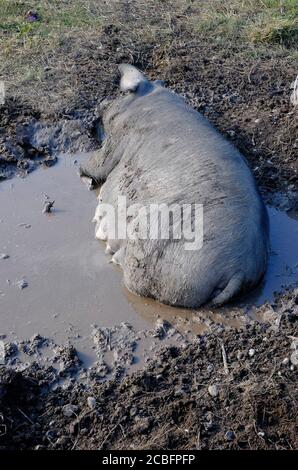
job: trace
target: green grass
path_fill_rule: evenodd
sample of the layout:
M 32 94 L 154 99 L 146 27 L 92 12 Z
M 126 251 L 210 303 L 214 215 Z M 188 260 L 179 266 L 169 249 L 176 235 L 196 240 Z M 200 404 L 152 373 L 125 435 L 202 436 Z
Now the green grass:
M 45 66 L 53 66 L 49 62 L 49 57 L 55 57 L 57 52 L 63 63 L 63 44 L 68 37 L 80 38 L 83 43 L 85 34 L 95 35 L 104 23 L 97 0 L 5 0 L 0 0 L 0 79 L 5 80 L 9 89 L 13 90 L 14 94 L 28 94 L 26 87 L 28 83 L 38 89 L 43 80 Z M 39 20 L 34 22 L 28 22 L 26 17 L 29 10 L 37 12 Z
M 29 1 L 7 0 L 0 0 L 0 30 L 9 35 L 16 34 L 21 36 L 34 35 L 39 35 L 42 37 L 54 30 L 60 31 L 63 29 L 99 25 L 101 24 L 101 18 L 98 11 L 94 13 L 96 5 L 95 1 L 91 2 L 80 0 L 71 1 L 67 0 L 45 0 L 39 1 L 33 0 Z M 40 20 L 29 24 L 26 19 L 26 14 L 29 10 L 33 10 L 38 13 Z
M 84 29 L 101 27 L 102 23 L 100 12 L 96 6 L 95 0 L 91 1 L 77 0 L 73 1 L 67 0 L 43 0 L 39 1 L 35 0 L 26 1 L 16 0 L 0 0 L 0 37 L 1 45 L 0 58 L 3 60 L 10 57 L 12 53 L 22 62 L 27 59 L 26 54 L 34 55 L 50 47 L 54 47 L 58 45 L 61 37 L 72 32 L 77 33 Z M 30 10 L 38 12 L 39 20 L 34 22 L 28 22 L 26 18 L 26 13 Z
M 207 42 L 211 47 L 215 43 L 221 47 L 223 52 L 232 46 L 241 60 L 254 59 L 261 57 L 288 57 L 292 61 L 297 59 L 298 33 L 297 15 L 298 11 L 297 0 L 232 0 L 225 2 L 218 0 L 136 0 L 130 3 L 128 18 L 125 12 L 125 1 L 113 2 L 98 0 L 0 0 L 0 80 L 6 81 L 8 94 L 26 99 L 42 108 L 55 107 L 59 108 L 61 97 L 69 99 L 77 94 L 77 85 L 71 69 L 76 64 L 75 54 L 83 56 L 89 61 L 93 61 L 89 49 L 96 50 L 100 47 L 101 33 L 105 25 L 112 24 L 120 26 L 124 49 L 133 52 L 138 49 L 138 44 L 152 45 L 167 54 L 167 50 L 189 37 L 198 43 Z M 29 10 L 37 11 L 40 20 L 29 23 L 25 16 Z M 101 63 L 92 65 L 100 69 Z
M 199 32 L 215 35 L 218 39 L 225 40 L 240 40 L 245 43 L 259 43 L 278 44 L 289 48 L 291 47 L 295 48 L 298 44 L 298 4 L 297 0 L 234 0 L 225 3 L 219 0 L 205 1 L 202 5 L 202 10 L 199 15 L 192 19 L 194 28 Z

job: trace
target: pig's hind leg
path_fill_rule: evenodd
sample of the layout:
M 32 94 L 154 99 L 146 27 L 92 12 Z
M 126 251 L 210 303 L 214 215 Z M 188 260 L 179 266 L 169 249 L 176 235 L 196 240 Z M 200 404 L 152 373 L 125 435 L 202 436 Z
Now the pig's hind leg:
M 219 306 L 227 302 L 233 298 L 241 289 L 243 283 L 244 277 L 243 273 L 241 272 L 236 272 L 238 273 L 234 274 L 227 284 L 220 293 L 216 292 L 215 297 L 214 296 L 210 303 L 214 306 Z

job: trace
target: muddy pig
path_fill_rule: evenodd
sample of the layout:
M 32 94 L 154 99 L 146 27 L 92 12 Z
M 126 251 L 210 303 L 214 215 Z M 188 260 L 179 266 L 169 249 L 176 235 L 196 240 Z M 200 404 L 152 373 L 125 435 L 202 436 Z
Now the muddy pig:
M 113 261 L 121 265 L 124 275 L 124 284 L 133 293 L 176 306 L 195 308 L 206 303 L 220 305 L 256 286 L 265 273 L 268 255 L 268 220 L 267 213 L 246 160 L 232 144 L 228 141 L 199 113 L 187 105 L 181 97 L 164 87 L 160 81 L 149 81 L 137 68 L 123 63 L 119 67 L 121 75 L 120 87 L 123 94 L 104 106 L 102 122 L 103 143 L 100 150 L 89 159 L 80 169 L 81 176 L 91 178 L 93 182 L 101 186 L 95 217 L 97 238 L 107 241 L 107 251 L 113 255 Z M 143 210 L 157 205 L 180 208 L 179 218 L 173 210 L 166 219 L 170 227 L 168 237 L 140 235 L 141 222 L 148 219 L 148 213 Z M 134 227 L 131 236 L 116 234 L 112 226 L 116 222 L 108 207 L 117 208 L 119 215 L 119 196 L 125 199 L 127 206 L 134 205 L 134 210 L 124 215 L 126 221 Z M 183 234 L 177 237 L 174 228 L 186 227 L 188 222 L 195 238 L 197 232 L 195 227 L 199 227 L 196 243 L 186 245 L 190 239 Z M 152 218 L 151 226 L 155 229 L 160 219 Z M 192 207 L 185 214 L 181 207 Z

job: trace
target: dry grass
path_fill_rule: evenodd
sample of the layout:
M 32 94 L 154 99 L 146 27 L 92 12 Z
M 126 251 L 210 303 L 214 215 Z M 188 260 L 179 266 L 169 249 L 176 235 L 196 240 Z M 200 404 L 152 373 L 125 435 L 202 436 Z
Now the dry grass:
M 65 0 L 32 0 L 28 1 L 12 0 L 0 0 L 0 38 L 1 42 L 0 59 L 0 76 L 8 85 L 13 93 L 22 93 L 17 88 L 23 87 L 25 92 L 30 92 L 28 87 L 40 84 L 45 79 L 45 71 L 49 70 L 55 61 L 55 68 L 62 66 L 64 52 L 67 42 L 72 38 L 83 41 L 86 32 L 94 36 L 104 23 L 104 18 L 100 15 L 99 2 L 92 0 L 77 0 L 73 1 Z M 38 13 L 39 20 L 34 22 L 27 22 L 26 15 L 30 9 Z M 60 60 L 56 61 L 57 55 L 61 55 Z M 75 47 L 75 40 L 73 46 Z
M 73 72 L 76 65 L 76 56 L 82 57 L 101 72 L 106 66 L 103 62 L 93 64 L 93 51 L 100 51 L 103 28 L 111 24 L 119 27 L 119 48 L 136 57 L 140 44 L 158 49 L 166 57 L 168 48 L 173 50 L 173 45 L 177 44 L 177 51 L 181 41 L 190 40 L 219 44 L 225 49 L 231 44 L 239 44 L 242 56 L 257 58 L 263 55 L 272 57 L 292 55 L 297 58 L 296 46 L 298 41 L 297 34 L 297 0 L 235 0 L 225 3 L 220 0 L 138 0 L 134 1 L 72 0 L 0 0 L 0 79 L 5 81 L 7 94 L 27 101 L 41 109 L 58 110 L 61 98 L 69 101 L 74 100 L 78 89 L 78 84 Z M 36 10 L 40 20 L 31 23 L 26 20 L 27 10 Z M 146 58 L 140 57 L 139 63 L 146 66 Z M 114 61 L 111 55 L 110 62 Z
M 298 43 L 298 23 L 297 19 L 298 11 L 298 5 L 296 0 L 235 0 L 225 3 L 219 0 L 212 0 L 203 2 L 200 16 L 193 18 L 194 26 L 198 31 L 204 31 L 210 34 L 212 33 L 220 39 L 226 40 L 229 39 L 240 39 L 245 42 L 252 42 L 259 43 L 266 42 L 269 44 L 280 44 L 286 47 L 295 47 Z

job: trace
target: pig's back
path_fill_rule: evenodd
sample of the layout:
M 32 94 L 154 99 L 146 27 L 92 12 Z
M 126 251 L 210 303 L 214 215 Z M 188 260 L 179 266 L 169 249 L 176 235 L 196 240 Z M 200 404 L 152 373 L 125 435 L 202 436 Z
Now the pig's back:
M 137 195 L 137 202 L 144 204 L 154 203 L 203 204 L 204 240 L 201 250 L 186 252 L 183 239 L 179 242 L 147 240 L 137 243 L 128 240 L 124 274 L 125 283 L 130 289 L 139 294 L 158 298 L 163 302 L 189 306 L 197 306 L 209 300 L 217 289 L 223 290 L 237 273 L 242 273 L 236 289 L 255 284 L 265 271 L 267 260 L 267 214 L 246 161 L 232 144 L 219 134 L 204 117 L 187 106 L 182 99 L 163 89 L 142 98 L 135 109 L 131 108 L 126 120 L 127 129 L 130 136 L 128 145 L 118 168 L 121 191 Z M 127 178 L 126 172 L 132 169 L 137 178 Z M 138 257 L 142 258 L 145 252 L 147 261 L 140 264 Z M 157 244 L 162 249 L 156 250 Z

